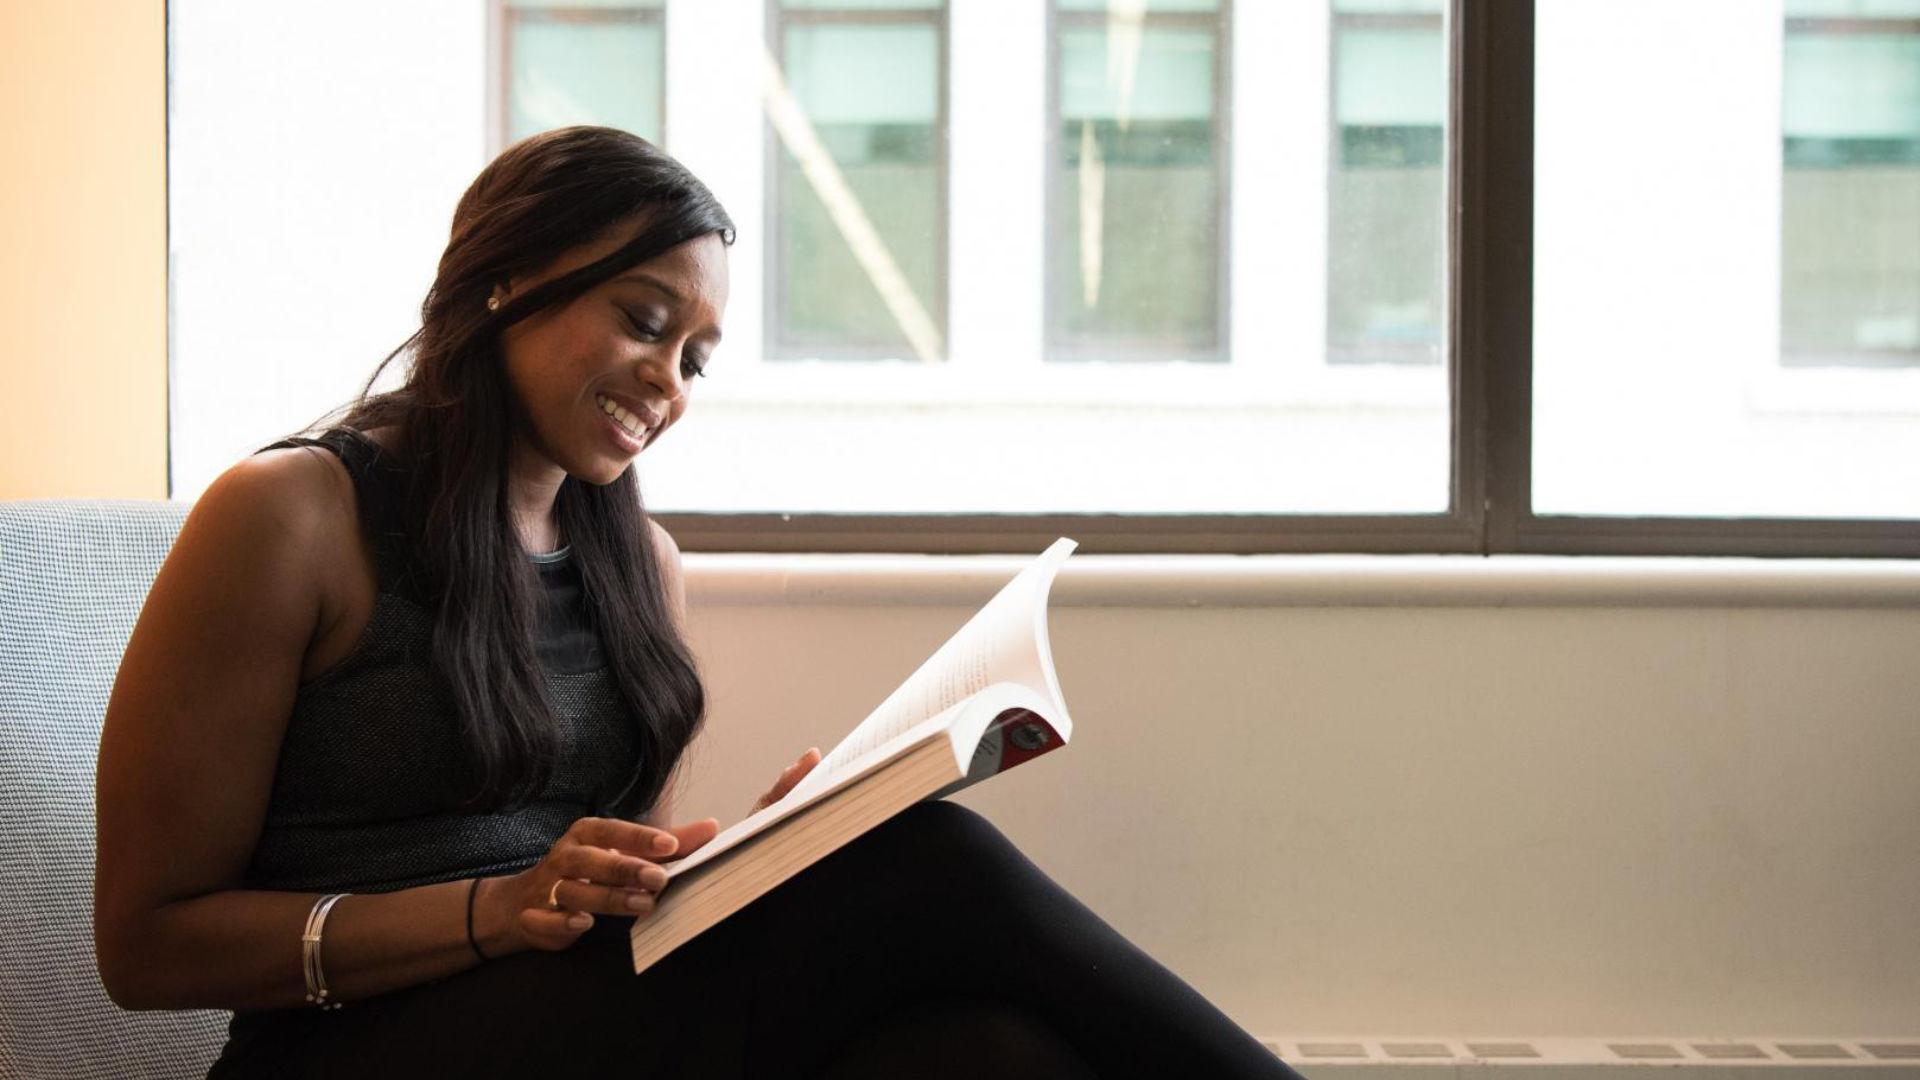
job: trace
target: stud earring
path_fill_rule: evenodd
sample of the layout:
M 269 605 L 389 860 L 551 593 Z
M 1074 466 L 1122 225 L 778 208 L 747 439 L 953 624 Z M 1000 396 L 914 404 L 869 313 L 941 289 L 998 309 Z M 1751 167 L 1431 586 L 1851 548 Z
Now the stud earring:
M 500 300 L 496 295 L 488 299 L 486 306 L 490 312 L 499 310 L 500 305 Z

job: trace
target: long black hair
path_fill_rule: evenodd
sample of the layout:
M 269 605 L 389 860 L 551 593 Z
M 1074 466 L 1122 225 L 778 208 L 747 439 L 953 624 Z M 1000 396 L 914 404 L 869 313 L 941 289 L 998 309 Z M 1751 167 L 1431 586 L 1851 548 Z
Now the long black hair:
M 356 399 L 308 428 L 398 426 L 406 491 L 398 502 L 414 587 L 436 611 L 431 664 L 460 714 L 474 792 L 464 807 L 485 810 L 523 802 L 544 789 L 558 756 L 559 726 L 534 647 L 540 585 L 513 529 L 508 502 L 507 455 L 518 406 L 505 373 L 500 337 L 508 327 L 551 305 L 562 305 L 615 275 L 689 240 L 716 233 L 730 246 L 735 226 L 715 196 L 681 164 L 639 136 L 607 127 L 573 125 L 514 143 L 482 171 L 462 196 L 417 331 L 379 364 Z M 632 465 L 604 487 L 567 476 L 556 495 L 555 514 L 581 574 L 589 611 L 633 721 L 640 752 L 639 769 L 618 793 L 604 793 L 602 813 L 632 818 L 653 805 L 704 718 L 704 690 L 672 613 Z M 493 312 L 486 305 L 496 285 L 537 272 L 563 254 L 636 217 L 643 223 L 634 239 L 606 257 L 520 293 Z M 403 386 L 377 394 L 371 389 L 393 358 L 412 350 Z

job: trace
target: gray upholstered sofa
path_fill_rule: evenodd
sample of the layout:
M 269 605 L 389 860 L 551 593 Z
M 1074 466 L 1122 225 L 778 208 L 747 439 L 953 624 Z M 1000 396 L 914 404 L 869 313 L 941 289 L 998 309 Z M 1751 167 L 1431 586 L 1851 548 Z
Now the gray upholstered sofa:
M 202 1077 L 225 1037 L 226 1012 L 126 1012 L 107 999 L 98 977 L 91 934 L 95 768 L 102 719 L 121 657 L 147 592 L 187 513 L 188 503 L 138 501 L 49 500 L 0 502 L 0 1078 Z

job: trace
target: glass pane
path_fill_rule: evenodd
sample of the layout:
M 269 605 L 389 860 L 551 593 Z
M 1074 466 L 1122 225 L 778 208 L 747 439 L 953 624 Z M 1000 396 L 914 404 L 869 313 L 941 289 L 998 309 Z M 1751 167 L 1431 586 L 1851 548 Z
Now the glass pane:
M 1059 36 L 1059 163 L 1053 193 L 1055 223 L 1049 259 L 1051 294 L 1049 359 L 1226 359 L 1220 340 L 1219 221 L 1220 179 L 1215 148 L 1215 31 L 1113 21 L 1063 29 Z
M 785 80 L 809 131 L 782 134 L 778 181 L 778 258 L 775 270 L 775 354 L 787 357 L 874 357 L 938 359 L 940 334 L 939 29 L 932 23 L 857 24 L 833 22 L 790 24 L 783 33 Z
M 1447 54 L 1441 17 L 1420 13 L 1425 4 L 1362 4 L 1368 14 L 1410 16 L 1404 20 L 1351 22 L 1338 18 L 1356 6 L 1344 0 L 1336 6 L 1333 68 L 1336 133 L 1329 187 L 1329 263 L 1328 358 L 1335 363 L 1441 363 L 1445 312 L 1445 127 L 1448 98 Z
M 1538 8 L 1535 228 L 1535 504 L 1540 512 L 1696 516 L 1916 517 L 1920 508 L 1920 286 L 1920 67 L 1909 27 L 1855 25 L 1844 34 L 1781 20 L 1781 7 L 1684 0 L 1663 4 L 1659 35 L 1620 17 L 1615 0 L 1555 0 Z M 1851 18 L 1870 4 L 1819 5 Z M 1635 79 L 1611 78 L 1631 56 Z M 1713 79 L 1700 78 L 1703 55 L 1713 56 Z
M 511 142 L 541 131 L 573 124 L 597 124 L 620 128 L 658 143 L 663 124 L 662 82 L 664 34 L 657 17 L 602 13 L 582 17 L 555 12 L 516 12 L 508 16 L 506 51 L 510 68 L 507 141 Z

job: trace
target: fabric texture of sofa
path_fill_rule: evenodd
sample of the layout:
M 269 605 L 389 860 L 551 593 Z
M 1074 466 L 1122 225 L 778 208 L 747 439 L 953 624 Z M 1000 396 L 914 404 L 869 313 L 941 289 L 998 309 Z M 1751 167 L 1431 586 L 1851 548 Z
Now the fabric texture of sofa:
M 125 1012 L 108 999 L 98 977 L 92 935 L 95 767 L 103 717 L 121 658 L 148 591 L 191 506 L 187 503 L 125 500 L 32 500 L 0 503 L 0 1078 L 202 1077 L 225 1039 L 226 1011 Z

